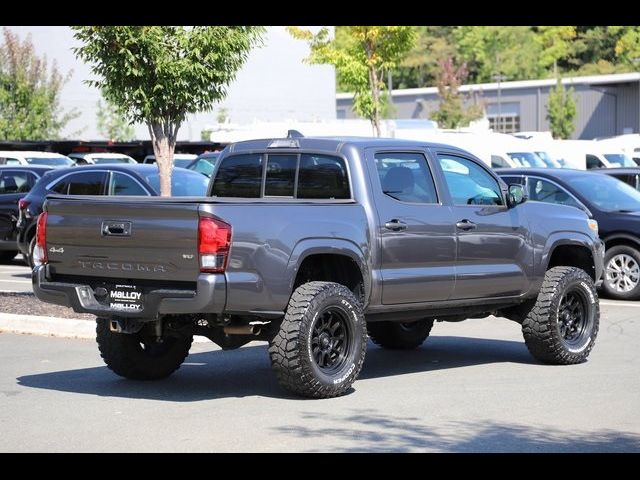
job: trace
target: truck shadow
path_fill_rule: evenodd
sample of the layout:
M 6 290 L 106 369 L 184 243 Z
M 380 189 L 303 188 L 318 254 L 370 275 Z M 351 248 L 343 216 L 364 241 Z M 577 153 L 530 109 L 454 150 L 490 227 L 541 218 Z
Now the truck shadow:
M 17 377 L 18 384 L 26 387 L 111 397 L 136 398 L 183 402 L 189 402 L 233 397 L 260 396 L 301 400 L 280 388 L 270 366 L 265 345 L 252 344 L 237 350 L 201 352 L 190 354 L 180 369 L 169 378 L 155 382 L 130 381 L 116 376 L 106 366 L 51 372 Z M 485 364 L 506 362 L 524 364 L 534 363 L 523 343 L 513 341 L 446 336 L 433 336 L 421 348 L 410 351 L 398 351 L 384 350 L 370 343 L 360 380 Z

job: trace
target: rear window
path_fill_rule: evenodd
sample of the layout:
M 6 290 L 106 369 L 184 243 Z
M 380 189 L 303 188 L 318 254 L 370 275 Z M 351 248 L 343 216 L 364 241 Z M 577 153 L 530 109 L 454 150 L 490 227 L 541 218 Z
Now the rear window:
M 212 196 L 246 198 L 277 197 L 307 199 L 351 199 L 347 169 L 344 160 L 334 156 L 314 154 L 242 154 L 228 157 L 223 160 L 214 181 Z M 266 172 L 262 171 L 266 164 Z

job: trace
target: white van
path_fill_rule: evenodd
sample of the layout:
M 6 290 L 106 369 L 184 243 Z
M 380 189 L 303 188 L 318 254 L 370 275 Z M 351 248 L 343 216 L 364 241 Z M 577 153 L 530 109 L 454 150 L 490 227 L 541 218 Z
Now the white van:
M 630 167 L 635 167 L 636 163 L 621 150 L 617 148 L 603 144 L 598 141 L 588 140 L 556 140 L 555 145 L 562 150 L 566 163 L 566 167 L 584 170 L 603 168 Z

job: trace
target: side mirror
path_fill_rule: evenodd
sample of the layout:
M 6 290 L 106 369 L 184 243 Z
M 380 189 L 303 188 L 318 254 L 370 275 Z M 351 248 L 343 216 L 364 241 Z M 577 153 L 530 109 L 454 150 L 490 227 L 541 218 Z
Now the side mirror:
M 508 189 L 507 198 L 507 203 L 509 208 L 512 208 L 520 204 L 524 203 L 527 199 L 523 186 L 519 184 L 511 184 Z

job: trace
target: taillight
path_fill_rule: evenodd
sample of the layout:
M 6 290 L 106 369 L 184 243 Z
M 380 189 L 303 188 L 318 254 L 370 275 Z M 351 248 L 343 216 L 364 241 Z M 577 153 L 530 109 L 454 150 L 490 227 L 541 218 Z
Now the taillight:
M 23 210 L 27 208 L 30 204 L 31 202 L 23 198 L 19 200 L 18 205 L 19 210 Z
M 42 265 L 48 263 L 48 256 L 46 246 L 46 234 L 47 212 L 44 212 L 39 215 L 37 222 L 36 235 L 36 243 L 33 252 L 33 262 L 35 266 Z
M 216 219 L 205 217 L 199 218 L 198 233 L 198 249 L 200 261 L 200 271 L 207 273 L 219 273 L 224 272 L 227 264 L 231 241 L 232 229 L 231 225 Z

